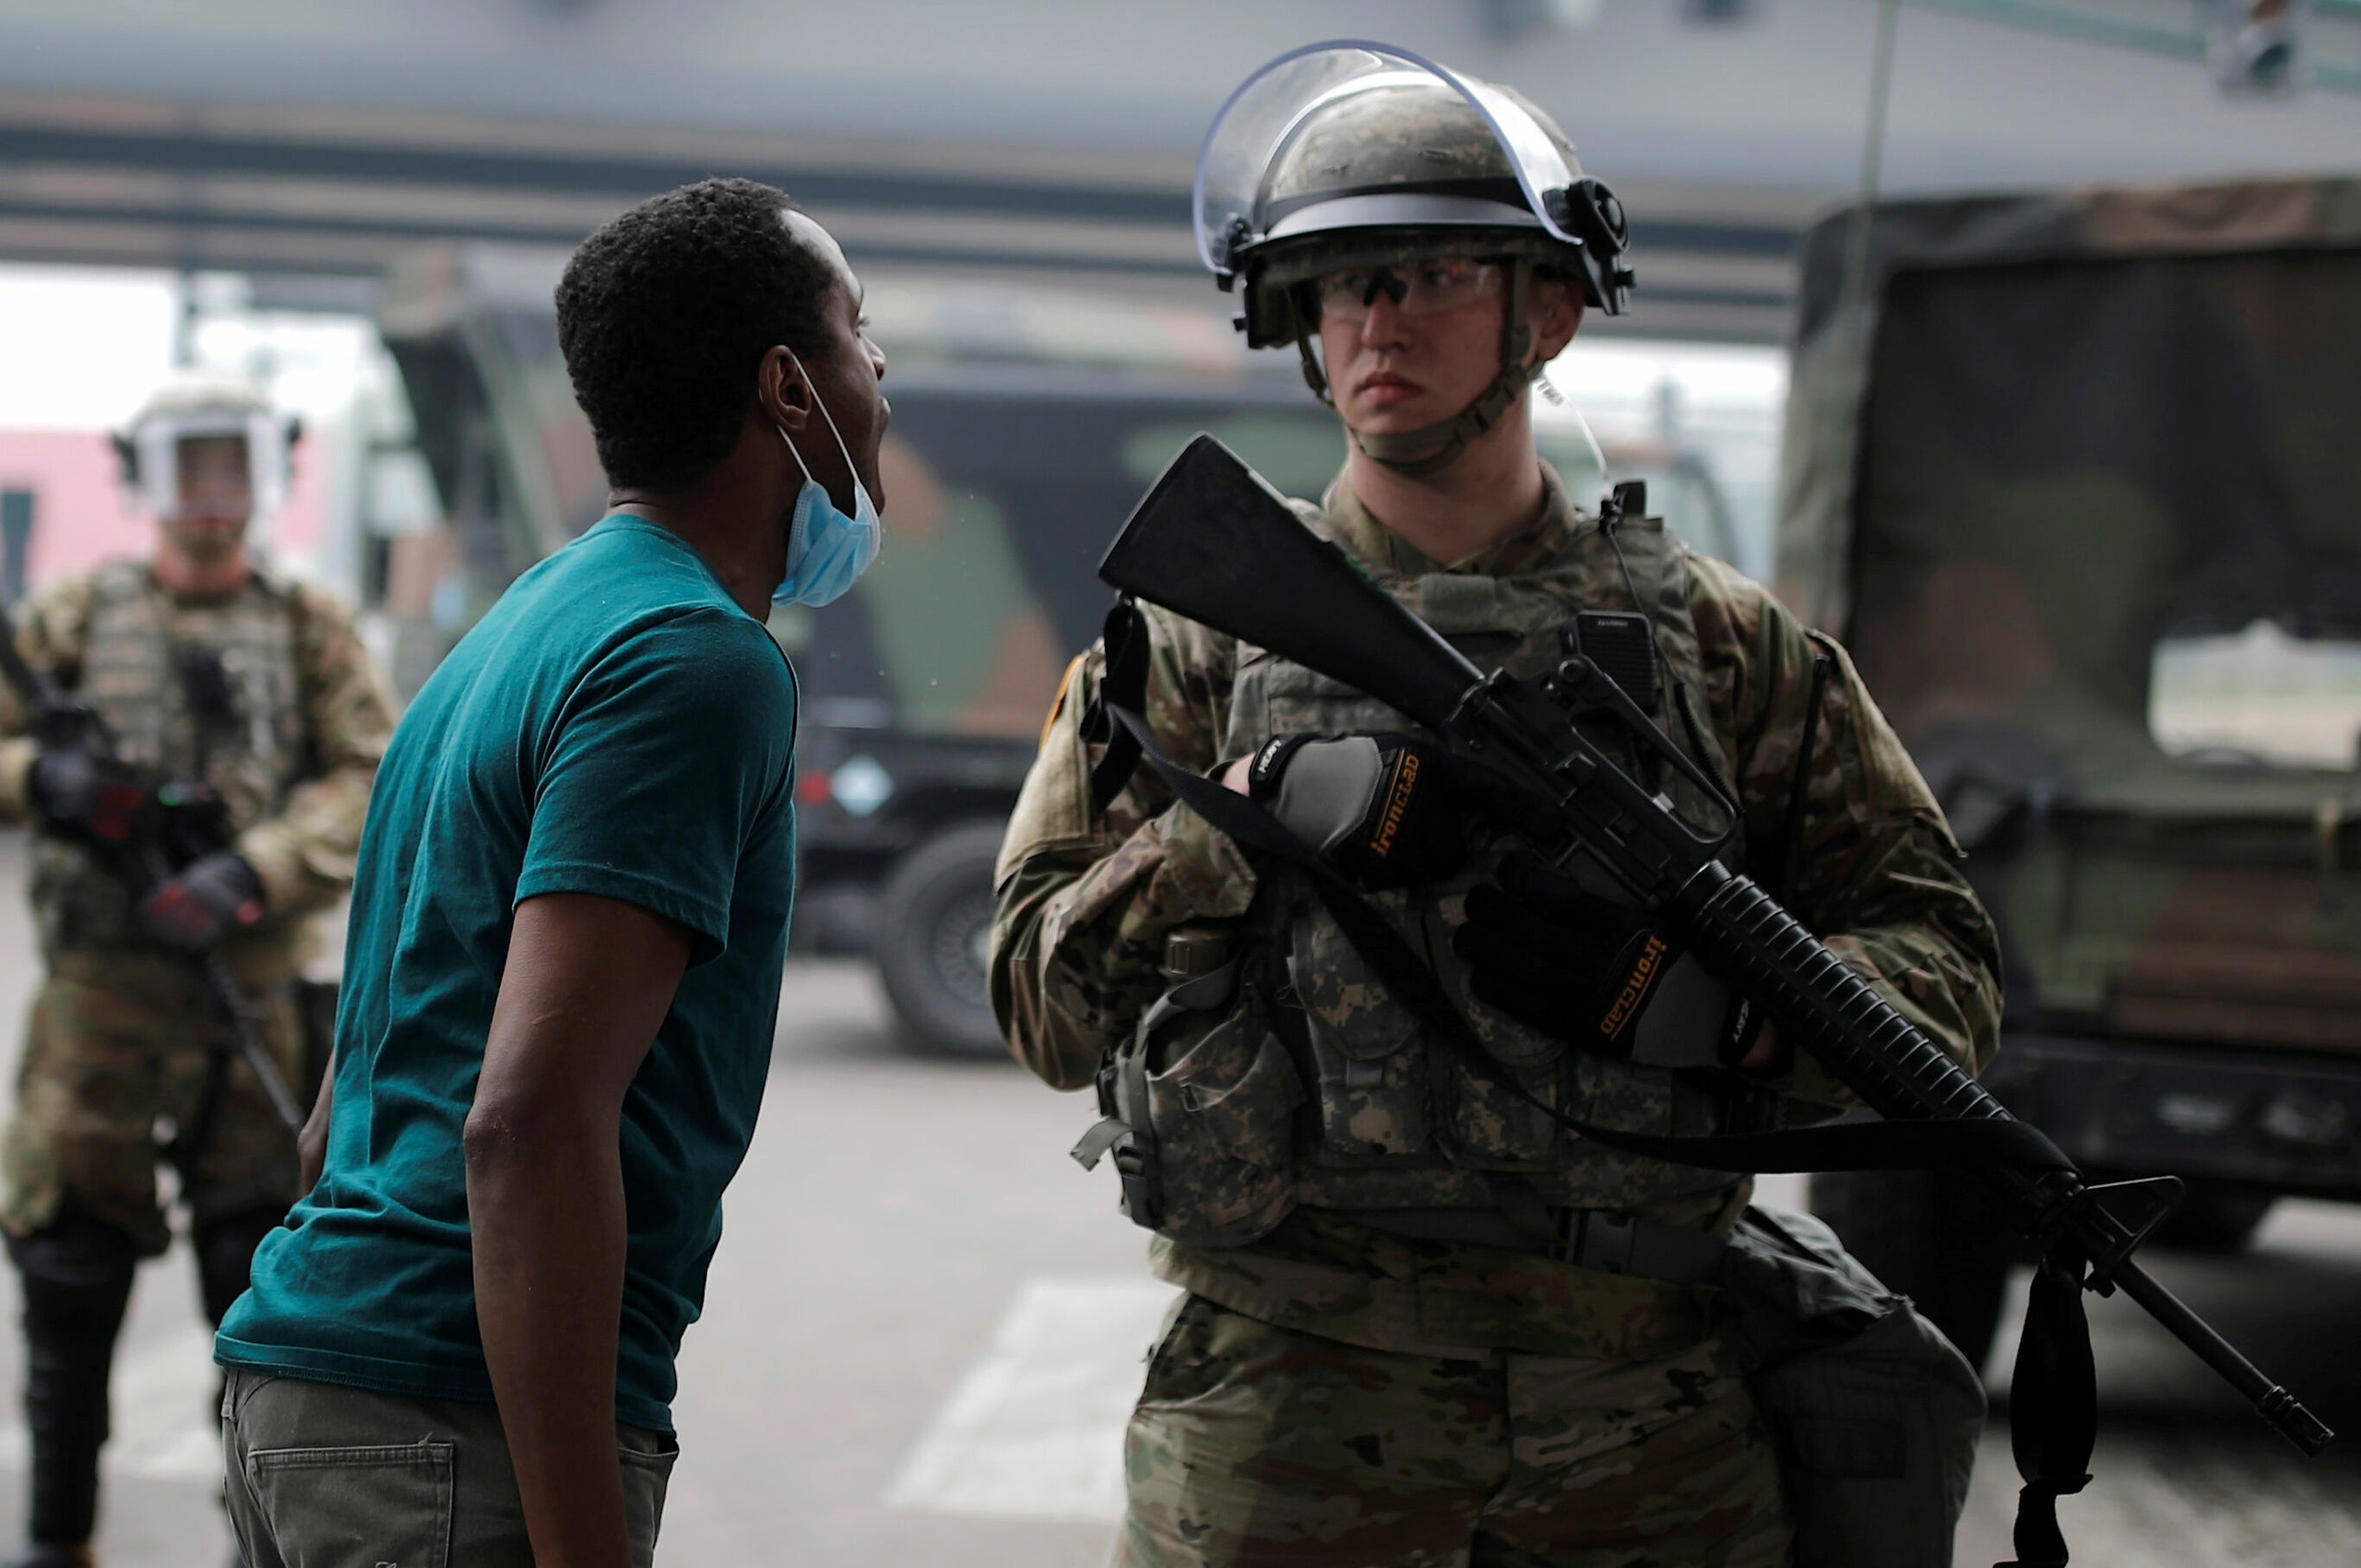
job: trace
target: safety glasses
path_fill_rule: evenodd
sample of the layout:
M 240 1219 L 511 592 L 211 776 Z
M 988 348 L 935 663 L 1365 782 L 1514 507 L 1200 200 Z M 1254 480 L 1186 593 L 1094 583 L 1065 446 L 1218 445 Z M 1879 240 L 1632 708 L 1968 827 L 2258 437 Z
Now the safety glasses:
M 1500 265 L 1460 256 L 1408 262 L 1398 266 L 1347 269 L 1323 275 L 1313 281 L 1312 291 L 1323 319 L 1355 324 L 1365 321 L 1380 297 L 1389 299 L 1406 318 L 1439 315 L 1500 294 L 1503 271 Z

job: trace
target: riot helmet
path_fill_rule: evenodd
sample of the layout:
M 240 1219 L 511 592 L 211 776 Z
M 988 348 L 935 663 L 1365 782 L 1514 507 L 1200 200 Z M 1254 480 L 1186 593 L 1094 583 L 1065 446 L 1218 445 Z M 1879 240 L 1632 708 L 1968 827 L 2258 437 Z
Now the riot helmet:
M 1536 270 L 1579 282 L 1586 303 L 1608 314 L 1622 314 L 1632 281 L 1624 214 L 1609 188 L 1583 174 L 1573 146 L 1549 117 L 1513 90 L 1465 77 L 1392 45 L 1347 41 L 1311 45 L 1280 56 L 1252 76 L 1227 101 L 1201 148 L 1192 201 L 1200 255 L 1225 291 L 1242 288 L 1242 325 L 1252 348 L 1296 344 L 1308 385 L 1326 401 L 1330 388 L 1311 342 L 1319 325 L 1318 279 L 1342 272 L 1386 269 L 1422 260 L 1459 258 L 1501 264 L 1507 284 L 1500 375 L 1465 410 L 1428 429 L 1390 435 L 1352 435 L 1367 456 L 1409 473 L 1433 472 L 1491 425 L 1540 372 L 1524 362 L 1532 344 L 1526 305 Z
M 255 517 L 267 517 L 285 501 L 291 447 L 299 431 L 295 422 L 279 418 L 258 390 L 240 376 L 216 371 L 189 370 L 173 373 L 144 403 L 114 444 L 124 465 L 125 480 L 160 520 L 174 519 L 181 508 L 181 448 L 184 442 L 207 438 L 236 438 L 243 444 Z

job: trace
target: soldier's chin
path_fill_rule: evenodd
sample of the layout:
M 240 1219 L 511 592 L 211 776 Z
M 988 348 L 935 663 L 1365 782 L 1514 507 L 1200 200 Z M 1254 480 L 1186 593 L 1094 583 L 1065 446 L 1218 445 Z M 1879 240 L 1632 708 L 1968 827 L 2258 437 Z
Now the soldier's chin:
M 1361 436 L 1386 436 L 1406 434 L 1424 430 L 1453 416 L 1448 413 L 1437 413 L 1421 407 L 1416 410 L 1394 408 L 1374 412 L 1355 411 L 1346 422 L 1352 434 Z
M 173 537 L 183 549 L 197 554 L 222 554 L 235 549 L 244 539 L 249 522 L 243 517 L 183 517 L 171 527 Z

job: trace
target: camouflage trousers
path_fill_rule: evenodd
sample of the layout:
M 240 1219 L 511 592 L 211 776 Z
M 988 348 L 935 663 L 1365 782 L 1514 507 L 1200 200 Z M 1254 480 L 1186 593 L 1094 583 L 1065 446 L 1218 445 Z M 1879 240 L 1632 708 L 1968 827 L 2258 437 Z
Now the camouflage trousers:
M 1726 1334 L 1662 1360 L 1626 1361 L 1495 1350 L 1450 1360 L 1364 1348 L 1264 1323 L 1192 1295 L 1183 1301 L 1156 1352 L 1126 1438 L 1128 1507 L 1115 1561 L 1132 1568 L 1770 1568 L 1792 1561 L 1791 1534 L 1773 1443 L 1746 1388 L 1747 1353 Z
M 35 998 L 29 1019 L 13 1115 L 0 1136 L 0 1226 L 19 1238 L 42 1229 L 67 1205 L 129 1232 L 146 1256 L 164 1252 L 172 1235 L 159 1200 L 157 1172 L 168 1133 L 188 1131 L 201 1116 L 222 1027 L 192 968 L 172 958 L 137 955 L 102 958 L 77 955 L 57 964 Z M 292 1203 L 297 1181 L 294 1144 L 248 1066 L 233 1060 L 220 1085 L 209 1131 L 193 1168 L 181 1170 L 182 1196 L 199 1218 Z M 247 990 L 266 1039 L 290 1084 L 302 1084 L 303 1032 L 291 987 Z

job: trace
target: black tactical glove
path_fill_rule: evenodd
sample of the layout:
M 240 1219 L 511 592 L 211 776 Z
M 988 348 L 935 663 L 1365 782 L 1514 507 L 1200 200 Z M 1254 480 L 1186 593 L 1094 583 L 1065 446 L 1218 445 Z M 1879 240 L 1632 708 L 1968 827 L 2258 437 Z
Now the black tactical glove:
M 1677 955 L 1670 936 L 1643 912 L 1585 891 L 1575 880 L 1548 869 L 1537 857 L 1520 853 L 1502 865 L 1499 884 L 1472 888 L 1465 901 L 1466 922 L 1453 935 L 1453 952 L 1470 967 L 1469 988 L 1479 1000 L 1550 1036 L 1604 1054 L 1628 1056 L 1633 1029 Z
M 81 745 L 44 748 L 33 764 L 29 776 L 29 790 L 44 824 L 110 843 L 128 843 L 155 805 L 154 783 L 143 769 Z
M 261 882 L 246 861 L 232 850 L 221 849 L 199 858 L 149 894 L 140 906 L 141 920 L 150 936 L 163 944 L 192 953 L 207 951 L 231 932 L 257 922 L 266 909 Z
M 1414 736 L 1395 733 L 1335 738 L 1299 733 L 1278 736 L 1259 749 L 1248 769 L 1249 794 L 1341 874 L 1367 889 L 1396 888 L 1438 880 L 1464 864 L 1467 853 L 1465 829 L 1446 781 L 1447 759 L 1441 749 Z
M 1504 862 L 1498 885 L 1478 885 L 1466 897 L 1466 922 L 1453 935 L 1453 951 L 1469 965 L 1469 987 L 1478 999 L 1542 1032 L 1602 1054 L 1662 1067 L 1708 1067 L 1738 1064 L 1762 1025 L 1757 1010 L 1683 953 L 1671 933 L 1642 911 L 1595 894 L 1526 852 Z

